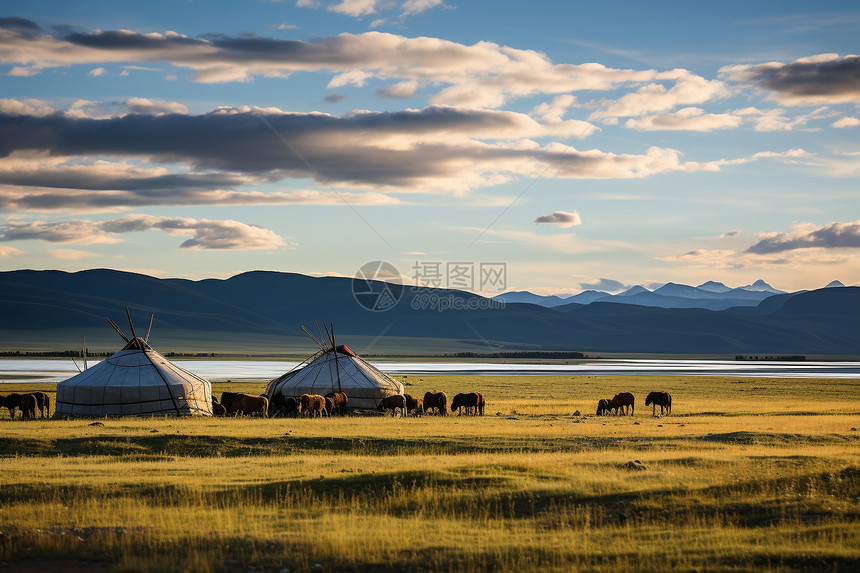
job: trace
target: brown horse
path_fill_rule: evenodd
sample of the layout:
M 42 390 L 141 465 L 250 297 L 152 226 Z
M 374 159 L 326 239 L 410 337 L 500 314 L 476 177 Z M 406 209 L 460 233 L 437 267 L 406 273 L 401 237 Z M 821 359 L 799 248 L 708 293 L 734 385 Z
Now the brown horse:
M 382 399 L 376 409 L 383 412 L 387 410 L 391 410 L 393 415 L 396 415 L 397 410 L 401 410 L 403 416 L 405 416 L 407 412 L 406 407 L 407 404 L 404 396 L 400 394 L 388 396 Z
M 221 403 L 224 407 L 228 415 L 236 415 L 240 414 L 247 415 L 259 415 L 263 417 L 268 417 L 268 399 L 263 396 L 253 395 L 242 393 L 223 392 L 221 396 Z
M 425 393 L 423 401 L 424 403 L 424 411 L 427 413 L 434 409 L 438 409 L 439 413 L 443 416 L 447 415 L 448 396 L 443 392 L 428 392 Z
M 25 419 L 35 418 L 35 414 L 37 406 L 37 398 L 32 394 L 23 394 L 19 401 L 19 407 L 22 411 L 22 418 Z
M 212 399 L 212 412 L 213 416 L 223 417 L 227 415 L 226 409 L 223 405 L 219 403 L 217 397 L 213 396 Z
M 36 400 L 37 408 L 43 418 L 47 417 L 49 412 L 50 406 L 50 397 L 44 392 L 37 391 L 29 393 L 29 394 L 34 396 Z
M 304 394 L 299 398 L 300 412 L 303 416 L 309 414 L 312 418 L 321 417 L 327 413 L 326 406 L 326 400 L 323 396 L 314 394 Z
M 408 394 L 403 394 L 406 401 L 407 414 L 411 412 L 415 412 L 415 414 L 423 414 L 423 401 Z
M 330 392 L 324 397 L 333 399 L 333 407 L 329 414 L 336 414 L 341 416 L 345 416 L 347 412 L 348 398 L 345 392 Z
M 629 406 L 629 414 L 632 416 L 634 412 L 635 400 L 634 395 L 628 392 L 624 392 L 616 395 L 612 400 L 612 406 L 616 409 L 619 414 L 627 414 Z
M 471 392 L 473 393 L 462 393 L 455 395 L 451 403 L 451 411 L 454 412 L 463 407 L 463 413 L 475 415 L 479 414 L 483 415 L 484 401 L 482 393 Z
M 11 418 L 14 419 L 15 417 L 15 410 L 20 407 L 20 403 L 21 395 L 16 393 L 12 393 L 4 397 L 0 395 L 0 407 L 4 407 L 8 408 Z
M 601 415 L 608 415 L 611 409 L 611 405 L 612 403 L 611 399 L 600 399 L 598 403 L 597 408 L 596 415 L 600 416 Z
M 652 391 L 647 395 L 645 403 L 646 407 L 652 404 L 652 416 L 656 416 L 656 407 L 658 404 L 661 408 L 661 415 L 664 415 L 664 408 L 667 415 L 671 415 L 672 400 L 671 395 L 667 392 Z

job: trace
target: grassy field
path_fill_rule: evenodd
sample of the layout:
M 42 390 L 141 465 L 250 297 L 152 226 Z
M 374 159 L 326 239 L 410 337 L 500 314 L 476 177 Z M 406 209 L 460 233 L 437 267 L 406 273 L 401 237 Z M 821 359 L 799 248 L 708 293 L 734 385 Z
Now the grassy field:
M 225 571 L 598 571 L 857 571 L 860 565 L 860 382 L 850 380 L 743 379 L 722 377 L 479 376 L 409 377 L 408 392 L 481 390 L 488 400 L 486 416 L 402 418 L 362 416 L 326 420 L 262 419 L 116 419 L 56 421 L 0 420 L 0 570 Z M 596 401 L 620 391 L 633 391 L 639 404 L 633 417 L 594 417 Z M 674 415 L 653 418 L 643 399 L 652 388 L 673 393 Z M 263 384 L 215 384 L 214 390 L 262 391 Z M 35 389 L 35 385 L 5 385 L 1 391 Z M 639 460 L 647 469 L 628 469 L 631 460 Z

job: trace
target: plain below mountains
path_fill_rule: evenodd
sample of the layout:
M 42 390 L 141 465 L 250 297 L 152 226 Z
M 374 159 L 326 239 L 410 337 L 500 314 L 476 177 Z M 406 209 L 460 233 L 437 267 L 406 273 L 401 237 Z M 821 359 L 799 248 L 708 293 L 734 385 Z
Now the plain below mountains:
M 126 305 L 144 328 L 151 312 L 155 314 L 154 328 L 182 333 L 217 332 L 236 341 L 236 351 L 253 352 L 246 341 L 262 336 L 300 335 L 300 324 L 311 325 L 316 321 L 335 322 L 339 336 L 348 343 L 348 336 L 421 338 L 459 341 L 466 350 L 485 352 L 494 348 L 599 352 L 743 354 L 857 354 L 860 347 L 860 287 L 828 288 L 798 293 L 773 293 L 755 304 L 712 311 L 705 308 L 665 308 L 625 302 L 618 296 L 585 304 L 568 301 L 554 307 L 515 302 L 503 304 L 467 292 L 439 289 L 387 288 L 386 283 L 371 283 L 373 289 L 397 300 L 385 311 L 372 311 L 356 301 L 354 279 L 262 271 L 247 272 L 227 279 L 165 279 L 114 270 L 99 269 L 76 272 L 19 270 L 0 273 L 0 350 L 16 350 L 16 334 L 24 331 L 49 333 L 55 329 L 108 329 L 105 316 L 121 322 Z M 729 295 L 722 300 L 739 300 L 737 289 L 723 290 L 708 284 L 697 287 L 670 284 L 649 294 L 670 298 L 701 291 Z M 645 293 L 639 290 L 626 296 L 632 302 Z

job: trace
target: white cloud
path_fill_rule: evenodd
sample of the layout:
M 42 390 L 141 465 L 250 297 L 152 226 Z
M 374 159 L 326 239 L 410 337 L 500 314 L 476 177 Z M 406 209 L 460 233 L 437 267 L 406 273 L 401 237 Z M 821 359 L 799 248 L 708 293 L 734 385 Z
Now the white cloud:
M 98 77 L 103 76 L 107 74 L 107 70 L 105 68 L 101 67 L 97 67 L 89 71 L 87 74 L 88 75 L 92 77 Z
M 16 99 L 0 99 L 0 114 L 12 116 L 27 116 L 44 117 L 57 111 L 46 103 L 40 100 L 36 99 L 14 100 Z
M 765 132 L 772 131 L 789 131 L 805 127 L 810 121 L 828 117 L 835 113 L 825 106 L 816 109 L 809 113 L 789 117 L 785 109 L 779 108 L 763 110 L 751 107 L 736 110 L 732 113 L 753 123 L 755 131 Z
M 16 248 L 9 246 L 4 246 L 0 245 L 0 259 L 5 258 L 16 256 L 20 256 L 26 254 L 26 252 Z
M 71 249 L 53 249 L 46 251 L 54 258 L 64 260 L 81 260 L 100 256 L 99 254 L 88 251 L 75 250 Z
M 117 235 L 132 232 L 140 232 L 152 229 L 160 230 L 171 235 L 193 235 L 179 246 L 188 249 L 223 249 L 242 250 L 273 249 L 295 246 L 289 245 L 279 236 L 270 230 L 232 220 L 217 221 L 202 219 L 159 217 L 144 215 L 129 215 L 123 218 L 103 221 L 75 220 L 56 222 L 37 221 L 28 223 L 8 223 L 2 230 L 0 241 L 37 240 L 58 243 L 93 244 L 116 243 L 122 241 Z
M 836 121 L 831 125 L 836 128 L 844 128 L 855 127 L 860 125 L 860 119 L 853 117 L 844 117 Z
M 674 113 L 659 115 L 652 115 L 629 119 L 624 123 L 625 127 L 644 131 L 666 130 L 709 131 L 720 129 L 736 128 L 743 123 L 743 118 L 737 115 L 729 114 L 706 114 L 702 108 L 689 107 L 681 109 Z
M 377 89 L 376 93 L 379 97 L 390 98 L 411 98 L 415 97 L 419 83 L 413 80 L 408 80 L 396 84 L 382 87 Z
M 183 104 L 176 102 L 170 102 L 158 100 L 151 100 L 146 98 L 134 97 L 126 100 L 125 104 L 129 109 L 133 113 L 151 114 L 158 115 L 170 113 L 187 114 L 189 109 Z
M 408 81 L 440 88 L 430 103 L 495 108 L 512 98 L 542 94 L 567 95 L 579 90 L 609 90 L 623 85 L 659 81 L 675 81 L 676 85 L 661 97 L 679 104 L 693 104 L 715 96 L 720 82 L 708 82 L 683 70 L 665 72 L 613 69 L 594 63 L 576 65 L 553 63 L 545 54 L 484 42 L 467 45 L 431 37 L 410 38 L 386 33 L 343 34 L 311 41 L 288 40 L 239 36 L 190 37 L 176 32 L 144 33 L 128 30 L 65 32 L 52 35 L 43 31 L 4 29 L 0 31 L 0 62 L 16 65 L 10 73 L 32 75 L 48 68 L 112 63 L 142 67 L 153 62 L 165 62 L 192 70 L 192 80 L 199 82 L 248 81 L 256 76 L 287 77 L 297 71 L 333 73 L 330 86 L 361 85 L 369 79 Z M 399 5 L 368 0 L 350 0 L 327 7 L 358 14 L 399 6 L 414 14 L 432 7 L 444 6 L 441 2 L 417 1 Z M 642 103 L 625 100 L 624 106 L 642 108 Z M 662 103 L 658 109 L 649 104 L 644 110 L 661 111 L 668 104 Z
M 677 77 L 673 86 L 668 89 L 660 83 L 651 83 L 614 101 L 602 101 L 600 108 L 590 116 L 591 120 L 608 117 L 635 117 L 657 112 L 667 111 L 682 105 L 700 104 L 705 102 L 728 97 L 730 93 L 727 86 L 719 80 L 707 80 L 683 70 L 676 70 Z

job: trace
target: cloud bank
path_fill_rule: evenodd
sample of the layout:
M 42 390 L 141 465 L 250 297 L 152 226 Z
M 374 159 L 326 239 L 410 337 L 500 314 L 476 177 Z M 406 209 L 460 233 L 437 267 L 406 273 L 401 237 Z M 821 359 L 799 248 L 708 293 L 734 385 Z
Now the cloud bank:
M 772 62 L 754 65 L 740 65 L 728 66 L 721 69 L 722 75 L 742 85 L 770 93 L 772 97 L 785 105 L 830 104 L 849 102 L 860 103 L 860 58 L 856 55 L 848 55 L 842 58 L 837 54 L 823 54 L 796 60 L 790 63 Z
M 40 240 L 55 243 L 94 244 L 115 243 L 121 241 L 116 235 L 155 229 L 173 235 L 193 235 L 179 246 L 184 249 L 217 249 L 244 250 L 275 249 L 289 246 L 282 238 L 270 230 L 232 220 L 219 221 L 173 217 L 159 217 L 135 214 L 116 219 L 103 221 L 75 220 L 56 222 L 39 221 L 26 223 L 16 222 L 8 223 L 0 234 L 0 241 Z

